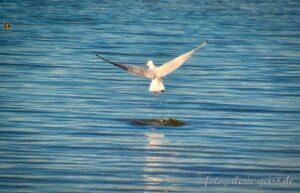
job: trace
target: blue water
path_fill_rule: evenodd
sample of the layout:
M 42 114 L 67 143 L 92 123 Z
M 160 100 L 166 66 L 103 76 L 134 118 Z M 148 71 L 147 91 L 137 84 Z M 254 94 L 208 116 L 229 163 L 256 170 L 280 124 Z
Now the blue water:
M 156 192 L 298 192 L 300 188 L 300 7 L 299 1 L 232 1 L 109 1 L 29 1 L 12 0 L 0 2 L 0 22 L 11 22 L 12 29 L 0 29 L 0 192 Z M 165 79 L 166 93 L 156 96 L 148 92 L 149 80 L 132 76 L 111 65 L 100 60 L 94 55 L 98 52 L 114 61 L 143 66 L 149 58 L 159 65 L 195 47 L 204 40 L 208 40 L 208 45 L 196 54 L 180 68 Z M 185 121 L 190 124 L 179 128 L 169 127 L 134 126 L 125 120 L 136 119 L 169 118 Z M 204 183 L 208 179 L 229 179 L 238 177 L 257 180 L 282 177 L 292 179 L 291 183 L 240 184 Z

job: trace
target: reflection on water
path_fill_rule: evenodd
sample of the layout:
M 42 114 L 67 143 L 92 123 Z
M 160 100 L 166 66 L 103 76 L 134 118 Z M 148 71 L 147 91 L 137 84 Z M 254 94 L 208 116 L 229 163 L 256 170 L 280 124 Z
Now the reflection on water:
M 158 152 L 161 150 L 165 140 L 165 135 L 162 131 L 155 128 L 152 128 L 146 131 L 148 132 L 145 135 L 147 139 L 147 143 L 145 148 L 146 154 L 145 158 L 144 171 L 145 172 L 144 177 L 145 184 L 144 188 L 146 192 L 149 191 L 168 191 L 173 190 L 172 186 L 165 187 L 164 183 L 169 181 L 169 177 L 168 175 L 158 174 L 160 173 L 165 170 L 166 170 L 161 163 L 164 163 L 166 160 L 162 157 L 159 156 L 159 154 L 155 155 L 150 154 L 152 153 L 147 154 L 147 152 L 151 151 Z
M 147 143 L 151 146 L 149 147 L 154 146 L 154 147 L 157 146 L 162 145 L 164 137 L 165 137 L 164 133 L 161 132 L 163 131 L 160 131 L 155 128 L 150 128 L 152 129 L 146 131 L 148 132 L 144 135 L 146 136 L 149 143 Z

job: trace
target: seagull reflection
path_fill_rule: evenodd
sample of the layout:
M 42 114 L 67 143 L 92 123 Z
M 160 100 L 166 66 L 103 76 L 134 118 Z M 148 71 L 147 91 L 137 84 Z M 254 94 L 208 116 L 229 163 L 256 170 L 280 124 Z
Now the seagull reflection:
M 145 192 L 149 191 L 153 191 L 164 192 L 173 191 L 176 187 L 167 185 L 170 181 L 170 176 L 168 176 L 168 169 L 164 167 L 166 162 L 170 161 L 169 158 L 161 155 L 160 154 L 164 149 L 164 144 L 166 143 L 165 139 L 165 135 L 162 131 L 155 128 L 150 128 L 145 135 L 146 139 L 147 137 L 147 143 L 145 148 L 146 154 L 144 168 L 144 181 L 145 185 L 144 188 Z
M 154 148 L 153 146 L 163 145 L 161 144 L 163 144 L 163 140 L 165 136 L 164 133 L 162 133 L 158 132 L 155 128 L 151 128 L 149 132 L 149 129 L 145 135 L 147 138 L 148 143 L 149 147 L 147 148 Z

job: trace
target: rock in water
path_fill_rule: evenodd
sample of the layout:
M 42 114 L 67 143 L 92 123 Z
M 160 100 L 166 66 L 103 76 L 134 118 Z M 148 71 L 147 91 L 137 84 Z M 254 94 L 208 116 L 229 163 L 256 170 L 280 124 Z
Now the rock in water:
M 171 118 L 165 118 L 163 119 L 134 119 L 130 120 L 130 123 L 134 125 L 152 126 L 166 126 L 179 127 L 184 125 L 188 125 L 188 123 L 175 119 Z

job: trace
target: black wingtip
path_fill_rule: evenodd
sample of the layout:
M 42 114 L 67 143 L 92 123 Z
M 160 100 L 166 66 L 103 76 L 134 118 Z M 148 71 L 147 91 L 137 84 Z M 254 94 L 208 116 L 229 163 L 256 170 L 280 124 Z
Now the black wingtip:
M 96 53 L 96 56 L 100 59 L 107 62 L 111 62 L 101 56 L 100 55 L 99 53 Z
M 111 62 L 101 56 L 100 55 L 99 53 L 96 53 L 96 56 L 102 60 L 104 61 Z
M 122 64 L 118 64 L 120 63 L 113 62 L 101 56 L 97 53 L 96 56 L 102 60 L 106 62 L 110 63 L 114 65 L 124 69 L 124 65 Z
M 97 53 L 95 55 L 99 58 L 103 58 Z

